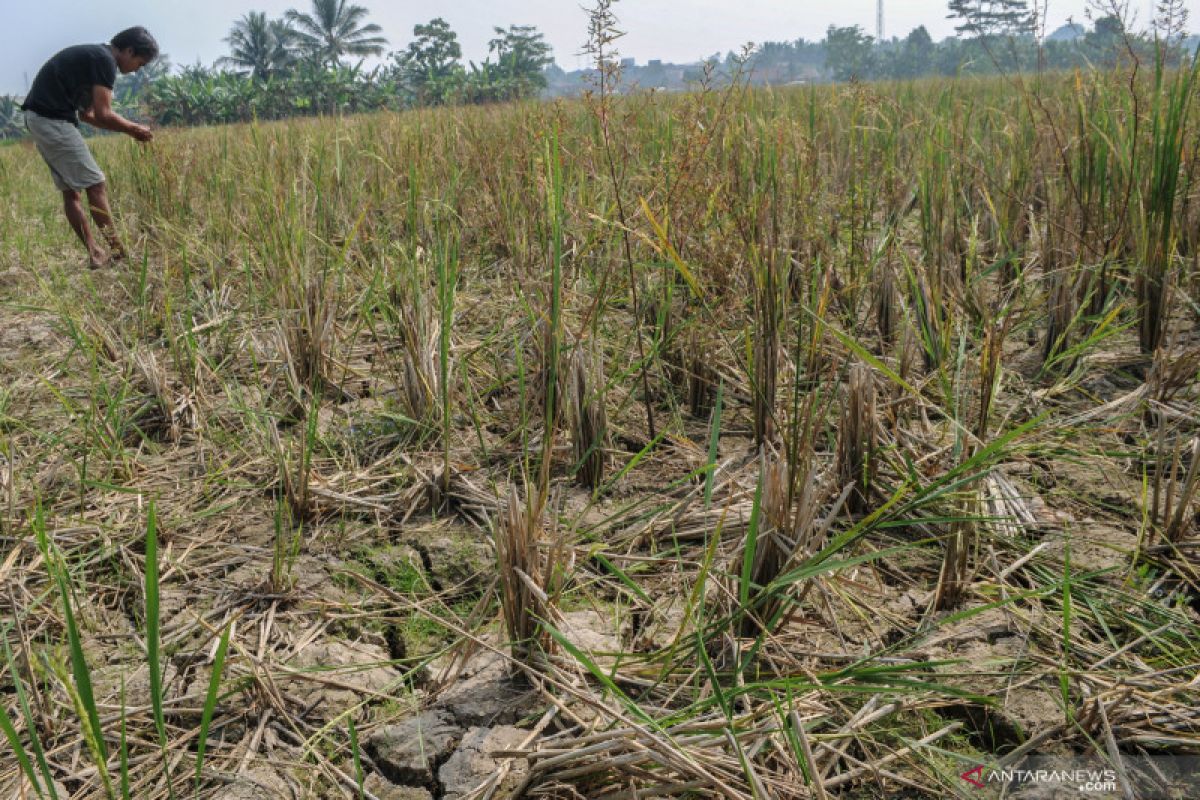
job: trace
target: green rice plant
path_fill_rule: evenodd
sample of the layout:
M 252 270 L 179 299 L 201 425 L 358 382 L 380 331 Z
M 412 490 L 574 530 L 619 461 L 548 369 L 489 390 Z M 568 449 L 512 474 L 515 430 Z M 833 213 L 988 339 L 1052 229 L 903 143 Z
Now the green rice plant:
M 358 793 L 359 800 L 365 800 L 364 779 L 364 772 L 362 763 L 357 729 L 352 718 L 347 718 L 347 724 L 354 771 L 354 779 Z
M 49 539 L 43 510 L 40 505 L 34 508 L 31 527 L 51 580 L 57 590 L 64 617 L 70 655 L 70 675 L 61 665 L 55 664 L 52 668 L 71 698 L 80 722 L 81 734 L 98 773 L 107 797 L 116 798 L 108 768 L 108 751 L 92 686 L 91 674 L 83 648 L 81 634 L 72 605 L 69 572 L 60 554 Z
M 145 546 L 145 578 L 144 589 L 145 603 L 146 653 L 150 683 L 151 708 L 162 756 L 162 766 L 169 793 L 174 798 L 174 789 L 169 770 L 168 742 L 163 708 L 162 661 L 160 650 L 161 638 L 157 519 L 155 505 L 152 501 L 148 507 Z
M 532 505 L 540 514 L 548 498 L 555 435 L 563 405 L 563 384 L 570 379 L 563 363 L 563 273 L 563 227 L 565 214 L 561 157 L 556 132 L 545 141 L 544 158 L 546 166 L 546 209 L 550 222 L 547 245 L 549 280 L 546 316 L 539 322 L 542 336 L 540 386 L 542 394 L 543 433 L 540 460 L 537 476 L 538 498 Z
M 434 254 L 434 264 L 437 284 L 439 321 L 438 332 L 438 385 L 440 405 L 442 464 L 440 480 L 440 491 L 443 498 L 448 497 L 452 475 L 450 459 L 452 417 L 451 412 L 452 397 L 451 384 L 452 363 L 451 336 L 454 324 L 455 302 L 459 273 L 458 244 L 447 232 L 440 240 Z
M 214 655 L 210 678 L 205 697 L 197 739 L 194 795 L 200 794 L 202 774 L 208 743 L 208 734 L 219 697 L 223 672 L 233 625 L 232 621 L 222 632 Z
M 277 594 L 282 594 L 291 590 L 293 586 L 292 568 L 302 542 L 304 522 L 293 517 L 292 504 L 282 497 L 277 500 L 273 517 L 272 558 L 269 580 L 272 591 Z
M 1161 49 L 1156 58 L 1151 120 L 1149 166 L 1145 187 L 1141 187 L 1142 226 L 1139 230 L 1142 263 L 1134 278 L 1139 310 L 1139 345 L 1143 353 L 1153 353 L 1162 343 L 1170 313 L 1168 305 L 1170 268 L 1176 254 L 1176 214 L 1190 111 L 1197 79 L 1200 75 L 1200 51 L 1193 57 L 1189 66 L 1177 71 L 1169 70 Z
M 8 638 L 11 625 L 6 625 L 0 633 L 0 642 L 4 649 L 5 660 L 25 727 L 29 737 L 30 746 L 37 769 L 36 774 L 12 721 L 6 712 L 0 715 L 0 724 L 12 750 L 17 759 L 22 772 L 39 797 L 48 797 L 52 800 L 59 800 L 53 777 L 31 710 L 26 690 L 17 667 Z
M 915 317 L 914 323 L 921 349 L 925 371 L 930 373 L 940 367 L 948 352 L 949 322 L 947 318 L 948 311 L 944 303 L 946 298 L 935 290 L 927 279 L 925 271 L 908 264 L 907 269 L 910 303 L 910 311 Z

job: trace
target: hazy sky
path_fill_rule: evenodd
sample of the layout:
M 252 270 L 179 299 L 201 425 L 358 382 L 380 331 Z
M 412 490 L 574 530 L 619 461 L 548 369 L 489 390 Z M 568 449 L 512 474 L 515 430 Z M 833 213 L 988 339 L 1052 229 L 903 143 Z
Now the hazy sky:
M 0 0 L 0 93 L 21 93 L 45 59 L 62 47 L 74 43 L 107 41 L 118 29 L 142 23 L 154 33 L 175 64 L 210 63 L 227 51 L 224 39 L 232 23 L 248 10 L 262 10 L 275 17 L 292 6 L 307 10 L 307 0 L 25 0 Z M 718 51 L 734 49 L 747 41 L 821 39 L 828 25 L 860 25 L 873 35 L 875 26 L 874 0 L 843 0 L 833 3 L 798 0 L 623 0 L 614 7 L 627 34 L 617 45 L 623 56 L 689 62 Z M 559 65 L 571 70 L 584 63 L 577 55 L 586 36 L 586 19 L 579 0 L 460 0 L 447 4 L 407 0 L 357 0 L 371 10 L 370 19 L 383 27 L 392 49 L 402 49 L 411 38 L 413 25 L 442 15 L 458 33 L 467 59 L 483 60 L 493 25 L 534 24 L 546 34 Z M 953 23 L 947 20 L 945 0 L 887 0 L 884 34 L 901 36 L 923 23 L 937 40 L 953 33 Z M 1070 17 L 1083 22 L 1087 0 L 1049 0 L 1049 29 L 1053 29 Z M 1195 29 L 1200 21 L 1200 0 L 1189 0 Z M 1133 0 L 1144 20 L 1152 0 Z

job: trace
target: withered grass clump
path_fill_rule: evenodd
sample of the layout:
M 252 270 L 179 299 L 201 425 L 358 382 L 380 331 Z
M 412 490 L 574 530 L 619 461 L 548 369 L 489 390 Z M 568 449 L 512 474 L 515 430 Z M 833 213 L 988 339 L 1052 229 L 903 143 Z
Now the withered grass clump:
M 856 364 L 851 369 L 839 423 L 837 453 L 837 474 L 843 486 L 853 486 L 846 506 L 852 514 L 860 515 L 868 512 L 872 501 L 875 478 L 879 423 L 877 416 L 875 384 L 871 370 L 866 364 Z

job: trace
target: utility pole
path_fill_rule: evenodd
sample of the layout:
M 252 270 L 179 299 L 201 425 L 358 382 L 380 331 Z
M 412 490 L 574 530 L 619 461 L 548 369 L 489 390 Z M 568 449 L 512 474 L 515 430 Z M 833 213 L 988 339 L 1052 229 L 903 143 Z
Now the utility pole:
M 884 38 L 884 9 L 883 0 L 877 0 L 876 38 L 877 43 L 882 43 Z

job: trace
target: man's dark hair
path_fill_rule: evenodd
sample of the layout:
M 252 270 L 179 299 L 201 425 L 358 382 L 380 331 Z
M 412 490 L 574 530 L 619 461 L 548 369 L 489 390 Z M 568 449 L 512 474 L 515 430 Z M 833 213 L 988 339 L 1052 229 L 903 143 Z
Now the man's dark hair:
M 149 61 L 154 60 L 159 54 L 159 47 L 157 41 L 144 27 L 136 26 L 122 31 L 111 39 L 111 45 L 118 50 L 132 49 L 134 56 L 144 57 Z

